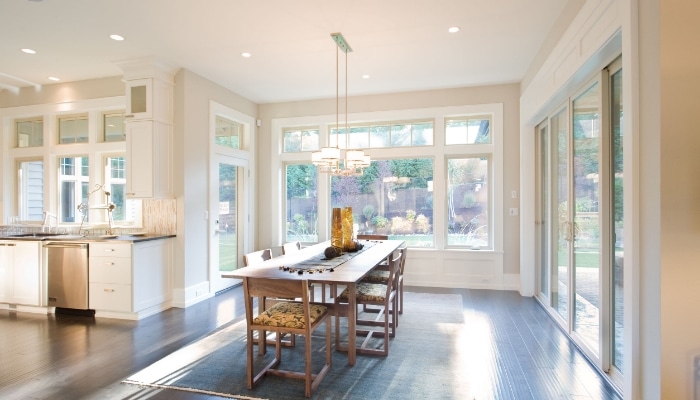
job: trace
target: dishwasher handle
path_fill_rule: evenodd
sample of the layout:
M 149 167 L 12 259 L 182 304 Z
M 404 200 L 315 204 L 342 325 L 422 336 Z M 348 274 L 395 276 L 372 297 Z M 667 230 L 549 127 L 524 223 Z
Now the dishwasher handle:
M 86 243 L 48 243 L 43 245 L 44 248 L 73 248 L 84 249 L 88 248 L 88 244 Z

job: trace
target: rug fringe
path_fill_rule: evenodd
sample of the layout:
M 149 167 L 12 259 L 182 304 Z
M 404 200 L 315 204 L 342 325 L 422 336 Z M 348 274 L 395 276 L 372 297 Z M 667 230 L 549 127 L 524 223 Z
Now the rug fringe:
M 171 389 L 191 392 L 222 397 L 235 399 L 240 400 L 268 400 L 268 399 L 239 395 L 235 395 L 224 393 L 217 392 L 194 388 L 181 387 L 177 386 L 172 386 L 156 384 L 133 381 L 125 380 L 120 383 L 127 384 L 136 385 L 142 387 L 148 387 L 162 389 Z

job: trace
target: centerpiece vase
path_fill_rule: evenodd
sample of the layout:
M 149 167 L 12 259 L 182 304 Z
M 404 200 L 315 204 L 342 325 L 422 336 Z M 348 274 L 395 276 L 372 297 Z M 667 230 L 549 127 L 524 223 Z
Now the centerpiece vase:
M 355 251 L 355 244 L 353 238 L 353 220 L 352 207 L 344 207 L 341 212 L 342 223 L 343 237 L 343 249 L 346 251 Z
M 340 254 L 343 249 L 343 232 L 342 215 L 341 208 L 333 208 L 332 211 L 331 242 L 331 246 L 337 249 Z

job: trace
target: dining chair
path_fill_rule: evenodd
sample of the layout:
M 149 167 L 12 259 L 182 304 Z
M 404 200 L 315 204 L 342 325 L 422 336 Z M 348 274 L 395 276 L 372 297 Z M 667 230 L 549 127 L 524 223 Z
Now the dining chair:
M 282 247 L 282 254 L 288 254 L 293 252 L 298 251 L 301 249 L 301 242 L 296 241 L 298 242 L 291 242 L 285 243 Z
M 262 262 L 268 260 L 272 258 L 272 252 L 270 248 L 266 249 L 244 254 L 243 258 L 244 266 L 248 267 L 249 266 L 253 266 Z
M 388 235 L 372 234 L 359 234 L 356 236 L 358 240 L 388 240 Z
M 282 255 L 293 253 L 302 249 L 301 242 L 291 242 L 285 243 L 282 247 Z M 313 288 L 318 285 L 320 285 L 321 289 L 321 294 L 322 302 L 326 301 L 326 283 L 316 284 L 318 283 L 312 283 L 309 285 Z M 314 302 L 315 300 L 315 290 L 311 290 L 311 301 Z M 331 291 L 333 290 L 331 287 Z
M 401 257 L 398 267 L 395 273 L 395 286 L 397 290 L 397 309 L 399 314 L 403 314 L 403 277 L 407 255 L 407 246 L 405 243 L 397 249 Z M 386 283 L 389 277 L 388 268 L 388 264 L 384 263 L 379 263 L 363 280 L 364 282 L 377 283 Z M 365 307 L 363 311 L 374 311 Z M 397 326 L 398 324 L 398 318 L 397 320 Z
M 245 254 L 243 255 L 244 267 L 254 267 L 262 262 L 272 258 L 272 250 L 269 248 Z M 272 306 L 275 302 L 290 300 L 288 299 L 260 299 L 258 303 L 260 312 L 263 312 L 266 308 Z M 286 346 L 295 346 L 295 338 L 292 334 L 289 339 L 282 340 L 282 344 Z M 266 331 L 262 330 L 258 332 L 258 338 L 267 337 Z M 266 338 L 266 344 L 275 344 L 275 339 Z M 264 345 L 259 347 L 259 354 L 264 354 L 266 350 Z
M 328 317 L 331 313 L 330 308 L 324 305 L 311 303 L 309 299 L 309 286 L 307 280 L 295 280 L 247 277 L 243 279 L 244 298 L 247 327 L 247 388 L 252 389 L 266 374 L 305 380 L 305 396 L 310 397 L 330 368 L 332 359 L 331 326 L 331 321 Z M 305 365 L 304 372 L 285 370 L 277 368 L 281 361 L 282 355 L 282 347 L 280 339 L 283 334 L 300 335 L 305 336 L 305 347 L 304 351 Z M 275 358 L 256 374 L 254 370 L 254 340 L 253 333 L 260 330 L 276 332 Z M 312 334 L 325 321 L 325 335 L 326 339 L 325 348 L 326 356 L 324 366 L 316 373 L 312 373 Z M 277 298 L 300 298 L 302 301 L 286 302 L 279 302 L 254 316 L 253 299 L 257 297 L 264 299 L 268 297 Z
M 356 333 L 365 337 L 364 341 L 356 351 L 360 353 L 388 356 L 390 338 L 394 337 L 397 318 L 397 312 L 391 309 L 396 307 L 396 293 L 394 276 L 399 266 L 401 254 L 394 253 L 388 264 L 389 279 L 384 283 L 360 282 L 356 284 L 356 306 L 365 305 L 382 306 L 374 319 L 364 319 L 356 312 L 356 326 L 381 327 L 382 331 L 370 329 L 357 329 Z M 346 287 L 335 299 L 336 333 L 336 349 L 341 349 L 339 336 L 340 328 L 339 318 L 349 303 L 349 291 Z M 369 348 L 371 338 L 376 335 L 383 337 L 383 348 Z M 344 314 L 347 315 L 347 309 Z

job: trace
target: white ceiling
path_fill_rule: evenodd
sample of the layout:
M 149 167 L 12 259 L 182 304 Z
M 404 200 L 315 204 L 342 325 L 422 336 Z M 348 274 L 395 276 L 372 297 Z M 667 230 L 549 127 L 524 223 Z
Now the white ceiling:
M 336 46 L 329 34 L 341 31 L 354 51 L 348 55 L 348 95 L 357 95 L 520 82 L 568 0 L 198 0 L 0 0 L 0 89 L 16 91 L 19 87 L 50 84 L 49 76 L 60 77 L 61 83 L 123 74 L 113 62 L 151 56 L 198 74 L 254 102 L 260 103 L 336 97 Z M 109 39 L 110 34 L 120 34 L 127 39 L 120 42 Z M 450 26 L 458 26 L 462 29 L 456 34 L 447 33 Z M 30 48 L 38 52 L 32 55 L 21 52 L 20 48 Z M 251 52 L 252 58 L 242 58 L 241 52 Z M 344 60 L 341 52 L 341 74 Z

